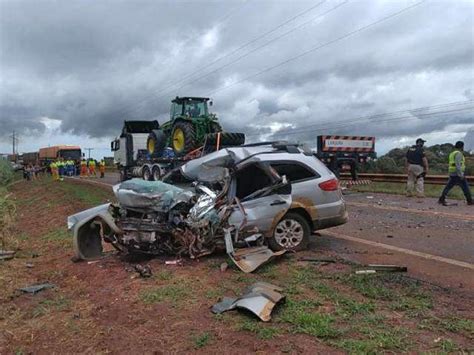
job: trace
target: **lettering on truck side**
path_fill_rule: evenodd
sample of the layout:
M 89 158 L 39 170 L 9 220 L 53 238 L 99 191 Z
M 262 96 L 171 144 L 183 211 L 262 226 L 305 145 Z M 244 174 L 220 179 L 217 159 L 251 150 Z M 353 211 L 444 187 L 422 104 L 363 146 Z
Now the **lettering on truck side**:
M 334 147 L 355 148 L 372 148 L 373 146 L 373 141 L 367 140 L 353 140 L 331 139 L 326 139 L 325 142 L 325 147 L 328 148 Z

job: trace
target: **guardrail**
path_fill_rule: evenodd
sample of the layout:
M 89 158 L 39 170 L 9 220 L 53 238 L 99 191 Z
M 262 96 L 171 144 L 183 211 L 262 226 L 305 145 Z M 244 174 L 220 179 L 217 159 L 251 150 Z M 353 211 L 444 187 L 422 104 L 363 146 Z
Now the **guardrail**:
M 358 179 L 363 179 L 370 180 L 376 182 L 389 182 L 406 183 L 407 179 L 407 174 L 391 174 L 369 173 L 358 173 Z M 443 185 L 447 183 L 448 179 L 448 175 L 427 175 L 424 179 L 425 183 L 430 184 L 439 185 Z M 341 180 L 350 180 L 352 176 L 348 173 L 341 173 Z M 474 176 L 466 176 L 467 180 L 470 185 L 474 184 Z

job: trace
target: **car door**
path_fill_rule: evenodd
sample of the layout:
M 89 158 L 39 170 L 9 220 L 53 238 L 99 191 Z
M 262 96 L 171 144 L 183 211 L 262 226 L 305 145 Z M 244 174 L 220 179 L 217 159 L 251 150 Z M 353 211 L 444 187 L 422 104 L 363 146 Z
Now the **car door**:
M 232 197 L 237 197 L 240 201 L 242 209 L 235 207 L 229 218 L 229 223 L 239 228 L 251 229 L 257 226 L 259 233 L 268 234 L 272 232 L 273 227 L 281 218 L 291 206 L 291 185 L 280 178 L 276 172 L 270 170 L 269 165 L 264 165 L 256 163 L 251 163 L 238 171 L 232 180 L 229 193 Z

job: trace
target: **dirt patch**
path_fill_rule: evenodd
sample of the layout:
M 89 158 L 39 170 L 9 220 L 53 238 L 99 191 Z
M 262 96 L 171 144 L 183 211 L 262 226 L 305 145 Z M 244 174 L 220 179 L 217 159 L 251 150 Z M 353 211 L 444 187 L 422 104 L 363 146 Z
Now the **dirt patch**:
M 459 299 L 457 295 L 399 276 L 377 276 L 355 277 L 352 266 L 333 251 L 323 248 L 318 237 L 313 239 L 309 251 L 287 255 L 264 267 L 254 274 L 244 274 L 232 265 L 223 273 L 218 266 L 228 260 L 224 253 L 196 260 L 186 260 L 183 266 L 166 266 L 164 261 L 173 257 L 129 262 L 112 253 L 97 263 L 71 263 L 72 251 L 70 236 L 65 229 L 66 216 L 112 198 L 109 189 L 77 182 L 56 183 L 42 181 L 31 183 L 20 183 L 11 188 L 17 205 L 16 228 L 21 249 L 16 259 L 0 264 L 0 353 L 25 352 L 62 353 L 68 348 L 78 352 L 163 352 L 242 353 L 255 352 L 268 353 L 297 352 L 306 353 L 348 351 L 359 352 L 469 349 L 474 339 L 472 312 L 474 305 L 471 299 Z M 244 288 L 255 281 L 264 281 L 283 286 L 287 301 L 275 309 L 271 323 L 264 324 L 250 314 L 233 311 L 216 316 L 208 309 L 223 296 L 239 296 Z M 22 295 L 15 290 L 19 287 L 40 282 L 53 282 L 57 287 L 34 295 Z M 137 263 L 148 264 L 154 273 L 151 278 L 141 279 L 132 267 Z M 301 256 L 336 257 L 337 263 L 317 263 L 298 261 Z

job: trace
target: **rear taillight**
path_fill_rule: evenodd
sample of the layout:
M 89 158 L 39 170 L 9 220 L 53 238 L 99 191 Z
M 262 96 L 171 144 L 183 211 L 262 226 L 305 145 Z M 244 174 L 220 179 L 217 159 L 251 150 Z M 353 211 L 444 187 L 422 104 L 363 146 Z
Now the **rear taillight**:
M 337 179 L 332 179 L 327 181 L 326 181 L 319 184 L 319 187 L 324 191 L 335 191 L 339 189 L 339 183 Z

